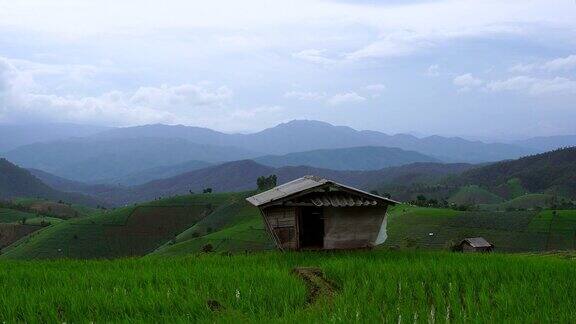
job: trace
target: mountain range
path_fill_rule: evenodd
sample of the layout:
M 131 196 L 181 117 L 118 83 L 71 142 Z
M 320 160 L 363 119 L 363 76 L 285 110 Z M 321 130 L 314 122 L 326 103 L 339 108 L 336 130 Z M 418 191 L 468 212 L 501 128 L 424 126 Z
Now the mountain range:
M 411 199 L 419 192 L 441 197 L 454 194 L 458 189 L 472 185 L 479 186 L 505 199 L 511 199 L 527 193 L 543 193 L 565 197 L 576 197 L 576 148 L 566 148 L 514 160 L 488 164 L 483 166 L 459 163 L 448 164 L 444 163 L 424 162 L 367 171 L 348 171 L 317 168 L 306 166 L 287 166 L 276 168 L 263 165 L 251 160 L 243 160 L 224 163 L 133 186 L 90 185 L 61 178 L 39 170 L 27 171 L 16 166 L 3 159 L 0 164 L 0 199 L 21 196 L 57 199 L 74 202 L 82 201 L 89 204 L 102 203 L 107 205 L 116 206 L 157 199 L 157 198 L 199 192 L 206 188 L 210 188 L 216 192 L 242 191 L 255 189 L 258 176 L 276 175 L 280 184 L 306 175 L 313 174 L 367 190 L 382 189 L 393 194 L 394 198 Z
M 115 138 L 117 139 L 87 137 L 43 143 L 29 144 L 3 154 L 7 159 L 23 167 L 38 169 L 66 178 L 83 182 L 100 183 L 128 176 L 152 168 L 184 163 L 193 160 L 200 160 L 206 163 L 242 159 L 256 156 L 257 154 L 240 148 L 198 144 L 179 138 Z
M 474 165 L 466 164 L 418 163 L 369 171 L 347 171 L 324 169 L 305 166 L 289 166 L 277 168 L 266 166 L 250 160 L 240 160 L 226 163 L 189 172 L 165 179 L 156 180 L 140 185 L 123 188 L 113 188 L 109 191 L 95 194 L 96 197 L 113 205 L 122 205 L 151 200 L 161 197 L 186 194 L 193 192 L 200 192 L 207 187 L 216 192 L 229 192 L 251 190 L 256 189 L 256 179 L 261 176 L 276 175 L 279 183 L 284 183 L 306 175 L 316 175 L 368 190 L 387 184 L 399 183 L 408 185 L 413 183 L 435 181 L 450 175 L 455 175 L 470 169 Z
M 90 206 L 95 206 L 100 204 L 101 202 L 94 198 L 78 193 L 73 193 L 60 191 L 46 184 L 33 175 L 27 170 L 21 168 L 11 163 L 5 159 L 0 159 L 0 199 L 8 199 L 22 197 L 40 198 L 55 201 L 61 200 L 70 203 L 75 203 Z
M 117 128 L 82 127 L 75 125 L 66 130 L 66 125 L 38 128 L 36 135 L 21 139 L 14 142 L 38 141 L 11 149 L 1 155 L 14 163 L 26 168 L 41 170 L 62 178 L 93 184 L 111 184 L 125 186 L 134 186 L 223 163 L 245 159 L 252 159 L 263 165 L 278 168 L 286 166 L 309 166 L 323 169 L 340 170 L 373 170 L 419 162 L 478 163 L 512 159 L 541 152 L 547 149 L 576 144 L 576 136 L 559 136 L 530 139 L 509 144 L 472 141 L 457 137 L 430 136 L 421 138 L 405 134 L 389 135 L 374 131 L 360 131 L 344 126 L 334 126 L 320 121 L 294 120 L 253 134 L 228 134 L 205 128 L 176 125 L 151 125 Z M 0 134 L 15 134 L 14 129 L 0 124 Z M 33 129 L 20 128 L 20 135 Z M 41 136 L 46 131 L 46 137 Z
M 334 149 L 322 149 L 303 152 L 299 152 L 282 155 L 269 155 L 256 158 L 253 160 L 264 165 L 275 167 L 290 166 L 307 166 L 337 170 L 378 170 L 386 167 L 403 165 L 418 162 L 441 162 L 437 159 L 417 152 L 403 150 L 398 148 L 378 147 L 367 146 L 369 147 L 357 147 Z
M 227 134 L 204 128 L 177 125 L 173 126 L 157 124 L 113 129 L 95 135 L 96 137 L 112 139 L 154 137 L 171 138 L 182 138 L 192 142 L 213 145 L 220 145 L 233 146 L 260 153 L 278 155 L 322 149 L 329 149 L 366 146 L 375 146 L 394 147 L 414 151 L 448 162 L 466 162 L 475 163 L 515 158 L 537 152 L 532 149 L 510 144 L 493 143 L 489 144 L 478 141 L 471 141 L 456 137 L 431 136 L 420 138 L 405 134 L 390 135 L 376 131 L 359 131 L 346 126 L 335 126 L 325 122 L 305 120 L 294 120 L 251 134 Z
M 78 137 L 84 137 L 93 135 L 110 129 L 109 127 L 86 125 L 82 125 L 67 123 L 45 123 L 43 124 L 15 125 L 7 124 L 0 124 L 0 152 L 5 152 L 21 146 L 39 142 L 46 142 Z

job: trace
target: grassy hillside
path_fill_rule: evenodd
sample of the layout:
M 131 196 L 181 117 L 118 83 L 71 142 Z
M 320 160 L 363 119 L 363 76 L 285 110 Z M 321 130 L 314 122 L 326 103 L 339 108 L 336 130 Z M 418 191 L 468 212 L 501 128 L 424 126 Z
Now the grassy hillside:
M 527 194 L 507 201 L 503 202 L 499 204 L 492 204 L 480 205 L 479 207 L 484 210 L 499 210 L 501 211 L 514 209 L 524 209 L 528 210 L 535 209 L 540 209 L 548 207 L 551 205 L 553 199 L 553 195 L 541 194 Z
M 576 196 L 576 147 L 573 147 L 544 153 L 523 158 L 516 160 L 499 162 L 464 172 L 454 183 L 467 184 L 476 184 L 488 189 L 500 187 L 511 180 L 515 179 L 521 183 L 522 187 L 531 193 L 542 193 L 551 188 L 562 191 L 568 194 L 574 199 Z M 514 198 L 513 194 L 508 197 Z
M 27 238 L 3 250 L 3 257 L 8 258 L 28 259 L 39 258 L 106 258 L 144 255 L 153 251 L 161 245 L 175 240 L 176 236 L 213 213 L 217 216 L 217 212 L 221 207 L 244 199 L 245 194 L 197 194 L 170 198 L 96 214 L 91 216 L 75 219 L 71 219 L 42 230 Z M 213 221 L 212 230 L 220 229 L 217 221 Z
M 206 323 L 257 322 L 320 323 L 330 322 L 359 323 L 425 322 L 536 323 L 569 323 L 575 319 L 576 281 L 566 279 L 576 277 L 575 261 L 552 256 L 502 255 L 472 255 L 441 253 L 373 251 L 357 251 L 334 253 L 267 253 L 227 256 L 213 254 L 194 257 L 127 259 L 111 261 L 36 261 L 28 262 L 0 261 L 0 278 L 3 292 L 0 296 L 0 318 L 7 322 L 202 322 Z M 294 267 L 317 267 L 324 273 L 308 283 L 293 273 Z
M 274 249 L 275 245 L 266 231 L 260 214 L 257 208 L 243 200 L 232 204 L 224 206 L 203 220 L 199 222 L 188 230 L 177 236 L 175 241 L 161 247 L 152 254 L 159 255 L 178 255 L 196 253 L 202 251 L 206 246 L 210 246 L 215 252 L 229 252 L 252 251 L 267 250 Z
M 51 217 L 34 212 L 30 212 L 3 207 L 4 208 L 0 208 L 0 249 L 10 245 L 27 236 L 43 228 L 63 221 L 63 219 Z
M 388 239 L 382 246 L 387 247 L 415 248 L 426 249 L 446 249 L 463 238 L 481 236 L 495 244 L 496 251 L 503 252 L 517 252 L 563 250 L 576 249 L 576 210 L 564 210 L 553 212 L 548 210 L 544 211 L 515 211 L 509 212 L 499 211 L 456 211 L 452 210 L 415 207 L 400 205 L 391 210 L 388 223 Z
M 496 195 L 478 186 L 474 185 L 469 185 L 461 188 L 447 200 L 450 202 L 459 205 L 467 205 L 490 204 L 496 204 L 500 203 L 504 200 Z
M 56 202 L 48 200 L 35 198 L 17 198 L 12 200 L 13 203 L 24 207 L 32 212 L 38 213 L 47 216 L 65 219 L 75 218 L 88 216 L 101 211 L 98 209 L 78 204 L 68 204 L 61 202 Z
M 0 208 L 0 223 L 9 223 L 21 221 L 23 219 L 29 219 L 37 217 L 35 214 L 21 211 L 7 208 Z

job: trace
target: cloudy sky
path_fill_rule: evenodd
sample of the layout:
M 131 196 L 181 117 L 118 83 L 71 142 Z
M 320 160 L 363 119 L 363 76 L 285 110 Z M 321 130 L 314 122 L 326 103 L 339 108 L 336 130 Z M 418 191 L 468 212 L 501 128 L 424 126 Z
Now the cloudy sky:
M 106 125 L 136 125 L 150 123 L 182 124 L 207 127 L 230 132 L 249 132 L 294 119 L 314 119 L 361 129 L 372 129 L 391 133 L 408 132 L 419 134 L 464 135 L 493 138 L 503 138 L 576 133 L 576 4 L 575 0 L 381 1 L 318 1 L 314 0 L 268 1 L 103 0 L 99 1 L 63 0 L 0 0 L 0 123 L 67 122 Z

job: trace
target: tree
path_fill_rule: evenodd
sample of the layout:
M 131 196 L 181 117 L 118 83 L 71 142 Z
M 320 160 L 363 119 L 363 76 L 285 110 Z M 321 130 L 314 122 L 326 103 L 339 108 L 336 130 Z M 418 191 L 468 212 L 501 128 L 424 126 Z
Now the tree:
M 259 191 L 263 191 L 268 190 L 276 186 L 277 184 L 277 176 L 275 175 L 271 175 L 266 177 L 265 176 L 261 176 L 257 178 L 257 186 Z

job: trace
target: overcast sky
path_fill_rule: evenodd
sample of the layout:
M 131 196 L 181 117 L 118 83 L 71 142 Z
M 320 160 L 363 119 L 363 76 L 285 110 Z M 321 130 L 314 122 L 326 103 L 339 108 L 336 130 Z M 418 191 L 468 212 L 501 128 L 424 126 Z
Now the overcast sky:
M 497 138 L 576 133 L 576 4 L 575 0 L 381 1 L 241 1 L 47 0 L 0 0 L 0 123 L 66 122 L 106 125 L 135 125 L 151 123 L 183 124 L 208 127 L 228 132 L 260 130 L 293 119 L 315 119 L 337 124 L 392 133 L 408 132 L 419 134 L 464 135 Z

